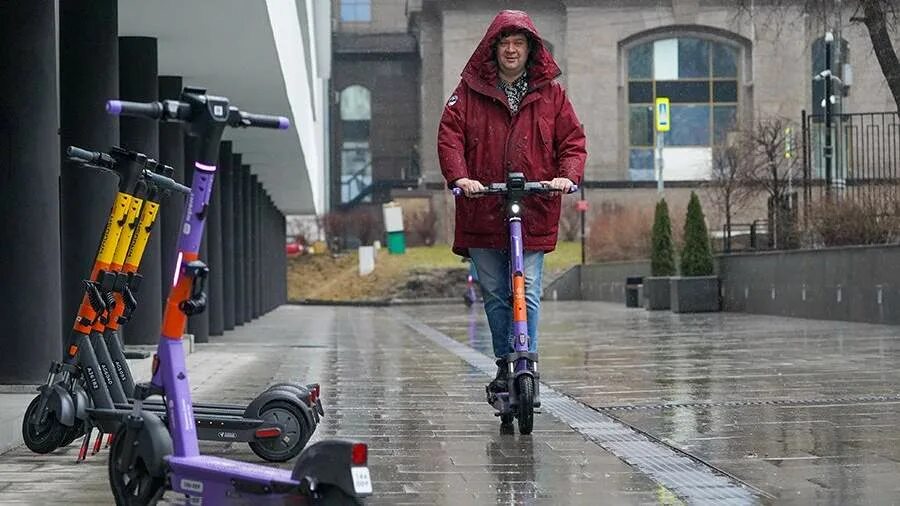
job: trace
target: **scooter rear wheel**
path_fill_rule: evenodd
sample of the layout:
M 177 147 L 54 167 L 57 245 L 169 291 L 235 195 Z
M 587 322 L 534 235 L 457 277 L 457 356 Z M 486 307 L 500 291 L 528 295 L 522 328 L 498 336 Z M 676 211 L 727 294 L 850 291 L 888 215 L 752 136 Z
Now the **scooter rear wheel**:
M 522 375 L 517 379 L 518 395 L 519 402 L 518 409 L 518 422 L 519 432 L 524 435 L 528 435 L 532 432 L 533 426 L 534 392 L 534 388 L 533 377 L 526 375 Z
M 151 475 L 144 461 L 138 455 L 133 462 L 120 464 L 125 450 L 127 428 L 123 426 L 116 433 L 109 456 L 108 463 L 109 482 L 117 505 L 140 506 L 155 504 L 164 492 L 165 479 Z M 120 468 L 128 470 L 120 472 Z
M 307 442 L 310 431 L 303 416 L 298 407 L 290 402 L 278 400 L 267 403 L 260 411 L 258 418 L 262 420 L 279 423 L 284 426 L 284 431 L 280 437 L 259 442 L 253 441 L 248 443 L 252 451 L 261 458 L 270 462 L 284 462 L 292 459 L 300 453 Z
M 35 453 L 44 454 L 50 453 L 60 447 L 65 438 L 67 431 L 69 428 L 61 423 L 52 412 L 47 413 L 42 422 L 40 420 L 40 415 L 38 414 L 39 423 L 35 424 L 30 421 L 39 408 L 41 399 L 40 394 L 31 401 L 26 410 L 22 424 L 22 432 L 24 441 L 27 447 Z

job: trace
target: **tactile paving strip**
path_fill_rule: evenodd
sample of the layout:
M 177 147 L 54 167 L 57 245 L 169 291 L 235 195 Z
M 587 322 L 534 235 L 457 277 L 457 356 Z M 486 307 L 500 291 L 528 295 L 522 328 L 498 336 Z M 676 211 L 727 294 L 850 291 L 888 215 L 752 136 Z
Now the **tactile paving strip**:
M 599 411 L 625 411 L 648 410 L 658 410 L 688 408 L 692 409 L 714 407 L 736 407 L 770 405 L 775 406 L 828 406 L 850 404 L 881 403 L 893 403 L 900 402 L 900 395 L 866 395 L 868 396 L 843 397 L 812 399 L 771 399 L 736 401 L 700 402 L 649 404 L 614 405 L 598 407 Z
M 589 439 L 690 503 L 707 504 L 747 505 L 760 503 L 760 492 L 715 468 L 710 466 L 594 409 L 554 390 L 544 383 L 540 383 L 542 408 Z M 454 353 L 472 366 L 490 376 L 494 374 L 496 367 L 492 359 L 396 309 L 390 309 L 393 317 L 435 343 Z

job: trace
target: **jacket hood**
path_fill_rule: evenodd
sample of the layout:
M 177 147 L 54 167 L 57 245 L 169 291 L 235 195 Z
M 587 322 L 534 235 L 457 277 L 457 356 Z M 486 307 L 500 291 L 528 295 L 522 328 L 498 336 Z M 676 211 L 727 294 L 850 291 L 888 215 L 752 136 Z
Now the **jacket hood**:
M 551 81 L 561 75 L 561 71 L 554 59 L 543 43 L 543 41 L 529 16 L 524 11 L 510 10 L 504 10 L 499 12 L 490 25 L 481 41 L 470 58 L 461 75 L 464 81 L 474 89 L 484 92 L 488 89 L 495 88 L 497 81 L 497 65 L 493 46 L 503 32 L 522 30 L 529 34 L 532 42 L 538 45 L 537 50 L 533 52 L 527 68 L 529 88 L 537 88 Z

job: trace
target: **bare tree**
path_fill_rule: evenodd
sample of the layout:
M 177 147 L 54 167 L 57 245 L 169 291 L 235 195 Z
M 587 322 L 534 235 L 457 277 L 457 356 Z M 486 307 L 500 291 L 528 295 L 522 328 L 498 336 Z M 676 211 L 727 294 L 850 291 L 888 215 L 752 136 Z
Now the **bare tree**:
M 769 197 L 770 218 L 769 222 L 770 232 L 775 247 L 788 246 L 784 241 L 792 241 L 793 217 L 790 190 L 793 178 L 799 174 L 802 169 L 796 157 L 785 157 L 788 132 L 792 131 L 790 122 L 783 118 L 771 117 L 758 120 L 751 129 L 743 132 L 743 142 L 746 146 L 746 179 L 749 184 L 766 192 Z
M 829 26 L 836 13 L 845 7 L 853 10 L 849 21 L 863 23 L 867 28 L 873 49 L 899 112 L 900 110 L 900 62 L 892 42 L 890 31 L 895 30 L 900 22 L 900 0 L 768 0 L 764 2 L 757 0 L 736 0 L 739 16 L 753 15 L 753 5 L 765 4 L 767 15 L 761 22 L 768 24 L 775 23 L 777 33 L 781 20 L 788 19 L 791 12 L 807 15 L 819 20 L 825 26 Z
M 725 217 L 725 236 L 726 251 L 729 244 L 733 218 L 734 214 L 745 207 L 759 191 L 759 186 L 753 183 L 751 172 L 754 167 L 751 145 L 740 133 L 736 133 L 730 137 L 728 146 L 715 149 L 713 156 L 713 161 L 711 177 L 706 186 L 711 201 L 716 209 Z

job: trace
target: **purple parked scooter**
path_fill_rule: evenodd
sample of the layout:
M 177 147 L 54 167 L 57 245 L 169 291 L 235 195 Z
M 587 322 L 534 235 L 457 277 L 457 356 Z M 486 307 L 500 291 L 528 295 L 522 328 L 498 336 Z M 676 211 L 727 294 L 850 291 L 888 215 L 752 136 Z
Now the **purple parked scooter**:
M 507 392 L 496 393 L 486 386 L 487 402 L 495 408 L 503 426 L 510 426 L 515 417 L 521 434 L 531 434 L 533 427 L 533 416 L 535 408 L 540 408 L 539 387 L 539 374 L 537 369 L 538 353 L 528 352 L 531 338 L 528 333 L 527 322 L 527 309 L 525 297 L 524 254 L 523 246 L 522 225 L 523 197 L 530 194 L 559 192 L 538 182 L 527 182 L 522 172 L 507 173 L 507 183 L 491 183 L 484 190 L 476 193 L 482 195 L 499 195 L 505 197 L 510 245 L 509 249 L 510 283 L 512 298 L 512 332 L 514 343 L 514 351 L 507 356 L 509 371 Z M 463 191 L 459 188 L 452 188 L 454 196 L 463 196 Z M 577 192 L 577 186 L 572 186 L 568 193 Z
M 287 129 L 289 124 L 288 118 L 245 113 L 230 105 L 227 98 L 207 95 L 204 89 L 185 88 L 179 100 L 147 103 L 111 101 L 106 104 L 110 114 L 144 117 L 161 121 L 185 123 L 189 134 L 198 138 L 199 150 L 178 249 L 174 285 L 168 298 L 157 353 L 154 357 L 151 382 L 135 385 L 133 410 L 92 410 L 92 417 L 120 422 L 109 458 L 109 479 L 117 505 L 142 505 L 155 503 L 167 488 L 185 496 L 188 504 L 358 504 L 361 497 L 371 494 L 372 488 L 367 462 L 367 446 L 361 442 L 337 439 L 321 441 L 304 449 L 291 471 L 200 454 L 182 342 L 187 316 L 201 312 L 207 301 L 201 285 L 209 269 L 197 258 L 215 173 L 221 136 L 225 126 Z M 168 428 L 157 415 L 143 409 L 143 402 L 152 395 L 161 395 L 165 400 Z

